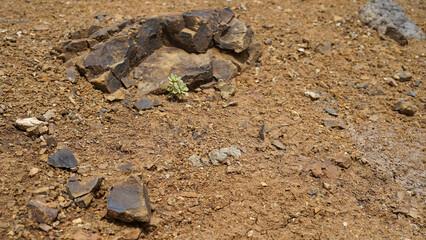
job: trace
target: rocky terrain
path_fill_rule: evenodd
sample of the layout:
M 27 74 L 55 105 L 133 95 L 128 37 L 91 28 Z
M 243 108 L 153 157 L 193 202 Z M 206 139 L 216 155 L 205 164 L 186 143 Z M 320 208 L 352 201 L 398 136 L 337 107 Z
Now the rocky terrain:
M 425 45 L 426 7 L 422 1 L 411 0 L 391 2 L 383 0 L 363 1 L 323 0 L 255 1 L 149 1 L 20 1 L 2 0 L 0 6 L 0 235 L 3 239 L 425 239 L 425 103 L 426 49 Z M 168 97 L 163 90 L 171 73 L 179 74 L 191 89 L 181 102 Z

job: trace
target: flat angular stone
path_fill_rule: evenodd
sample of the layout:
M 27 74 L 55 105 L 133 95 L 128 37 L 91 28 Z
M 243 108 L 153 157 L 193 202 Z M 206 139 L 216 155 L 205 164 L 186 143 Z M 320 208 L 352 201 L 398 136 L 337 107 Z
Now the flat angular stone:
M 107 203 L 108 207 L 107 211 L 107 215 L 112 218 L 126 222 L 149 222 L 151 217 L 151 208 L 147 191 L 146 187 L 142 179 L 135 176 L 131 176 L 123 182 L 118 183 L 114 185 L 108 197 Z
M 187 84 L 189 89 L 194 89 L 202 84 L 206 83 L 213 80 L 213 75 L 210 56 L 207 54 L 190 54 L 181 49 L 170 47 L 163 47 L 152 54 L 136 68 L 133 74 L 134 79 L 139 80 L 141 84 L 137 87 L 141 89 L 140 94 L 164 90 L 168 84 L 168 78 L 172 73 L 182 78 L 183 82 Z
M 59 211 L 56 209 L 51 208 L 49 205 L 38 200 L 31 200 L 28 204 L 28 210 L 29 218 L 36 222 L 41 223 L 51 223 L 55 221 Z
M 212 59 L 213 77 L 218 81 L 227 81 L 234 77 L 237 72 L 237 69 L 235 65 L 232 61 L 228 60 L 215 56 L 213 56 Z
M 152 108 L 153 107 L 153 103 L 147 99 L 142 99 L 138 101 L 137 100 L 134 104 L 134 107 L 139 110 L 147 110 Z
M 90 181 L 83 185 L 82 185 L 77 181 L 71 181 L 66 184 L 66 188 L 69 195 L 71 199 L 73 199 L 81 197 L 90 193 L 96 192 L 99 189 L 104 178 L 94 177 L 94 178 L 90 180 Z
M 52 155 L 48 157 L 48 164 L 54 167 L 63 168 L 67 169 L 75 167 L 78 163 L 72 151 L 71 151 L 67 149 L 60 149 Z
M 254 33 L 245 23 L 240 20 L 234 18 L 229 24 L 230 26 L 226 33 L 222 36 L 216 36 L 215 40 L 219 48 L 227 50 L 231 50 L 237 53 L 243 52 L 245 50 L 251 45 Z

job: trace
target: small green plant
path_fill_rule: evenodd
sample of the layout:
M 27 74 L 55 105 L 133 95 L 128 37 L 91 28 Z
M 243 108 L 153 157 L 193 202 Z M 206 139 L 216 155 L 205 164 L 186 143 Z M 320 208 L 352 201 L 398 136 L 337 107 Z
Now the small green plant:
M 169 93 L 169 97 L 171 98 L 176 97 L 180 100 L 184 97 L 182 96 L 188 96 L 188 88 L 181 78 L 174 74 L 170 74 L 172 75 L 168 77 L 169 83 L 169 84 L 166 88 L 166 89 Z

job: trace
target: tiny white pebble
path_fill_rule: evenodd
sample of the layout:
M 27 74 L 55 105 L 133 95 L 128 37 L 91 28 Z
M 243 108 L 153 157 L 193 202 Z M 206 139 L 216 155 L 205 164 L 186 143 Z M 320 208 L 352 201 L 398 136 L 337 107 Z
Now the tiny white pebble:
M 348 225 L 347 222 L 343 222 L 343 226 L 346 227 Z

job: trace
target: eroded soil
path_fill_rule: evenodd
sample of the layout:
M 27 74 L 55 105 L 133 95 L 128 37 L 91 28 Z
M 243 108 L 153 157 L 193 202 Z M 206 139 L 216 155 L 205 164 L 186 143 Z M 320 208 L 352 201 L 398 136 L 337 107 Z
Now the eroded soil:
M 378 33 L 357 21 L 357 11 L 365 1 L 322 0 L 290 1 L 53 1 L 20 1 L 2 0 L 0 4 L 0 104 L 4 106 L 0 113 L 0 235 L 3 239 L 134 239 L 130 236 L 147 239 L 424 239 L 425 197 L 425 75 L 425 41 L 411 40 L 407 46 L 401 46 L 389 39 L 381 39 Z M 231 99 L 239 105 L 226 108 L 213 91 L 193 92 L 182 102 L 171 102 L 164 96 L 148 96 L 153 100 L 160 100 L 164 106 L 140 112 L 128 107 L 126 102 L 108 102 L 103 94 L 81 77 L 75 84 L 64 79 L 62 62 L 50 54 L 51 50 L 66 38 L 67 34 L 95 23 L 94 14 L 106 13 L 105 26 L 133 17 L 148 17 L 216 7 L 231 7 L 241 19 L 249 23 L 261 42 L 268 40 L 258 67 L 253 66 L 232 81 L 237 90 Z M 130 174 L 143 174 L 154 210 L 152 226 L 125 224 L 106 218 L 106 200 L 110 187 Z M 32 139 L 12 125 L 16 119 L 43 114 L 50 109 L 56 109 L 58 113 L 55 119 L 57 147 L 45 145 L 39 138 Z M 240 173 L 227 173 L 227 166 L 193 168 L 188 165 L 187 158 L 194 154 L 206 157 L 209 150 L 236 145 L 246 150 L 238 161 L 243 166 Z M 106 177 L 101 190 L 87 209 L 80 209 L 70 202 L 64 185 L 72 173 L 82 180 L 95 176 Z M 28 218 L 27 202 L 37 196 L 36 191 L 46 187 L 45 201 L 58 204 L 60 215 L 47 233 Z M 81 174 L 53 168 L 47 165 L 47 158 L 59 148 L 67 147 L 75 152 L 81 166 L 90 166 L 91 170 Z M 396 1 L 405 9 L 407 16 L 425 30 L 425 5 L 421 0 Z M 412 118 L 391 110 L 400 99 L 407 99 L 419 108 Z M 413 74 L 413 80 L 392 86 L 385 80 L 402 69 Z M 350 168 L 340 168 L 332 160 L 339 155 L 348 155 L 351 159 Z M 323 119 L 342 119 L 346 127 L 342 129 L 324 127 Z M 313 101 L 304 95 L 305 90 L 320 93 L 320 99 Z M 325 106 L 338 110 L 338 117 L 331 116 L 324 111 Z M 320 174 L 313 174 L 310 169 L 316 162 L 322 166 Z M 129 163 L 136 164 L 130 170 L 120 171 L 116 167 Z M 34 177 L 29 176 L 30 168 L 41 169 Z M 261 140 L 258 132 L 265 125 L 265 139 Z M 285 146 L 284 151 L 273 145 L 278 140 Z M 131 102 L 140 99 L 133 88 Z M 408 91 L 415 91 L 416 97 L 407 96 Z M 420 86 L 414 87 L 415 80 L 420 80 Z

